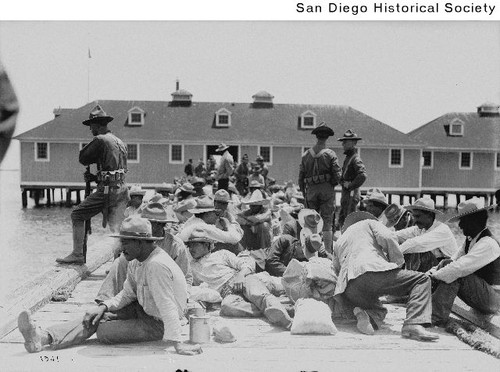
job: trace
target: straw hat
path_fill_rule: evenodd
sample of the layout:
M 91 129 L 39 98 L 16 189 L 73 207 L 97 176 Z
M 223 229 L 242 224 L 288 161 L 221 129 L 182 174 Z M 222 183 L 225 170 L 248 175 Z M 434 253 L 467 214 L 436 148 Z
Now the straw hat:
M 262 192 L 259 190 L 255 190 L 251 195 L 251 196 L 243 201 L 242 200 L 242 204 L 249 205 L 266 205 L 270 203 L 270 199 L 265 199 Z
M 391 204 L 385 209 L 379 218 L 379 222 L 380 221 L 387 227 L 392 227 L 396 225 L 400 220 L 404 214 L 405 212 L 405 208 L 397 204 Z
M 195 184 L 200 184 L 204 185 L 206 184 L 206 180 L 204 178 L 200 177 L 194 177 L 191 179 L 191 183 L 194 187 Z
M 200 225 L 201 226 L 196 226 L 190 233 L 186 241 L 187 243 L 192 242 L 205 242 L 212 243 L 219 242 L 219 239 L 218 239 L 214 237 L 214 233 L 208 228 L 206 226 Z
M 260 182 L 256 180 L 252 180 L 249 184 L 248 188 L 263 188 L 264 185 L 260 183 Z
M 157 202 L 158 203 L 148 203 L 144 209 L 141 213 L 141 217 L 144 218 L 148 219 L 150 221 L 155 222 L 166 223 L 167 221 L 167 214 L 165 209 L 161 203 Z
M 106 114 L 106 112 L 102 109 L 100 105 L 96 105 L 92 110 L 89 115 L 89 119 L 82 122 L 82 124 L 88 126 L 92 123 L 96 123 L 104 125 L 112 121 L 114 118 Z
M 143 196 L 146 194 L 146 190 L 143 190 L 141 186 L 137 184 L 135 184 L 131 186 L 129 190 L 129 195 L 131 196 L 138 195 Z
M 227 203 L 231 202 L 231 198 L 229 194 L 229 192 L 224 189 L 221 189 L 216 192 L 214 196 L 214 201 L 222 202 L 223 203 Z
M 352 129 L 348 129 L 341 138 L 338 138 L 338 141 L 352 140 L 356 140 L 357 141 L 362 140 L 362 138 L 357 136 L 357 135 Z
M 412 205 L 406 206 L 405 207 L 406 209 L 411 211 L 416 209 L 434 213 L 435 214 L 442 214 L 442 212 L 438 210 L 435 209 L 435 205 L 434 201 L 430 198 L 426 197 L 422 198 L 420 198 L 415 201 Z
M 321 248 L 323 244 L 322 238 L 321 235 L 317 234 L 308 234 L 302 240 L 302 234 L 301 237 L 301 243 L 305 257 L 308 259 L 314 256 L 316 256 L 316 254 Z
M 485 206 L 484 200 L 477 197 L 472 198 L 459 203 L 457 207 L 458 209 L 458 214 L 449 219 L 448 222 L 454 222 L 465 216 L 480 212 L 485 210 L 489 210 L 496 207 L 497 205 Z
M 356 223 L 365 220 L 369 219 L 370 220 L 377 220 L 377 218 L 373 215 L 372 214 L 365 211 L 357 211 L 349 214 L 346 218 L 342 227 L 341 232 L 344 233 L 347 229 L 347 228 Z
M 195 192 L 194 188 L 192 184 L 188 182 L 187 182 L 183 184 L 179 187 L 179 190 L 193 194 Z
M 230 147 L 229 146 L 223 143 L 221 143 L 215 151 L 217 152 L 221 152 L 226 150 Z
M 192 209 L 187 210 L 193 214 L 198 214 L 213 211 L 217 210 L 216 209 L 214 205 L 214 199 L 211 197 L 207 195 L 202 195 L 204 196 L 197 197 L 196 200 L 196 207 Z
M 318 233 L 322 231 L 324 222 L 320 215 L 316 210 L 310 209 L 302 209 L 298 214 L 298 221 L 301 227 L 308 229 L 313 233 Z
M 149 220 L 136 215 L 125 218 L 121 224 L 119 234 L 110 235 L 112 237 L 128 239 L 154 241 L 164 239 L 161 237 L 154 237 L 152 234 L 152 229 L 151 224 Z
M 380 189 L 376 188 L 369 188 L 367 192 L 365 197 L 362 199 L 365 201 L 374 201 L 382 204 L 386 206 L 386 208 L 389 204 L 386 197 L 381 191 Z

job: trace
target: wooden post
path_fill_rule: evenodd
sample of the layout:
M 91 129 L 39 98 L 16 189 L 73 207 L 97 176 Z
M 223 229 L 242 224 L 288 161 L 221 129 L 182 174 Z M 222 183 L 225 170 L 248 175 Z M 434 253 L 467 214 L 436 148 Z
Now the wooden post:
M 70 207 L 72 203 L 71 198 L 71 192 L 72 190 L 68 188 L 66 191 L 66 206 L 69 207 Z
M 82 203 L 81 202 L 80 190 L 75 190 L 76 194 L 76 203 L 78 204 Z
M 51 206 L 52 202 L 51 195 L 51 190 L 50 188 L 46 190 L 47 195 L 47 199 L 46 204 L 47 206 Z
M 27 198 L 27 191 L 26 189 L 22 189 L 22 206 L 23 208 L 27 208 L 28 203 Z
M 446 209 L 448 208 L 448 194 L 444 194 L 443 197 L 444 199 L 443 204 L 443 208 Z
M 40 190 L 36 189 L 35 191 L 34 189 L 34 196 L 35 206 L 39 206 L 40 195 L 40 193 L 41 195 Z

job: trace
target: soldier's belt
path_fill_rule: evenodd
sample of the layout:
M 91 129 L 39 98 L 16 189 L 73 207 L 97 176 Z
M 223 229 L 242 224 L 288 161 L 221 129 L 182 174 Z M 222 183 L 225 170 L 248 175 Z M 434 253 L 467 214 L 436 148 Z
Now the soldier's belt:
M 111 182 L 121 181 L 125 179 L 125 170 L 121 169 L 120 170 L 110 171 L 102 171 L 98 172 L 97 177 L 98 182 L 106 181 Z
M 326 183 L 331 181 L 331 175 L 329 174 L 323 174 L 321 175 L 320 175 L 309 177 L 304 178 L 304 181 L 307 185 L 316 184 Z

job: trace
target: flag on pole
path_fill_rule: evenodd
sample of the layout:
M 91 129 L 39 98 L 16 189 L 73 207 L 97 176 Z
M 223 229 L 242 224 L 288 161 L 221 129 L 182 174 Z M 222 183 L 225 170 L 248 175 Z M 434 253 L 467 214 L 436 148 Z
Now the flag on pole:
M 88 48 L 88 58 L 91 59 L 92 58 L 91 55 L 90 48 Z

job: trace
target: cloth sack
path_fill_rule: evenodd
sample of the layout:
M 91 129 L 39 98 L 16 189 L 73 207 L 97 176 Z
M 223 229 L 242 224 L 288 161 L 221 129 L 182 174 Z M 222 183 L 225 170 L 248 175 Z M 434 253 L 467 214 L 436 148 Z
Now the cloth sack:
M 287 296 L 294 302 L 301 298 L 307 298 L 312 296 L 312 293 L 309 287 L 306 283 L 306 274 L 307 272 L 304 266 L 306 264 L 295 259 L 292 259 L 288 265 L 281 279 L 284 290 Z
M 201 285 L 197 286 L 192 286 L 190 291 L 190 295 L 189 299 L 193 301 L 201 301 L 211 303 L 218 303 L 222 301 L 221 295 L 215 290 L 207 287 L 206 283 L 202 283 Z
M 334 295 L 337 278 L 332 268 L 332 261 L 326 258 L 318 257 L 312 257 L 305 265 L 305 283 L 310 289 L 311 293 L 311 297 L 325 302 Z
M 329 334 L 333 335 L 337 333 L 337 330 L 331 318 L 331 309 L 323 302 L 308 298 L 303 298 L 298 300 L 295 306 L 295 314 L 291 329 L 291 334 Z
M 213 339 L 215 342 L 224 343 L 228 343 L 235 342 L 236 338 L 233 333 L 229 325 L 222 321 L 219 321 L 214 325 L 212 329 Z

